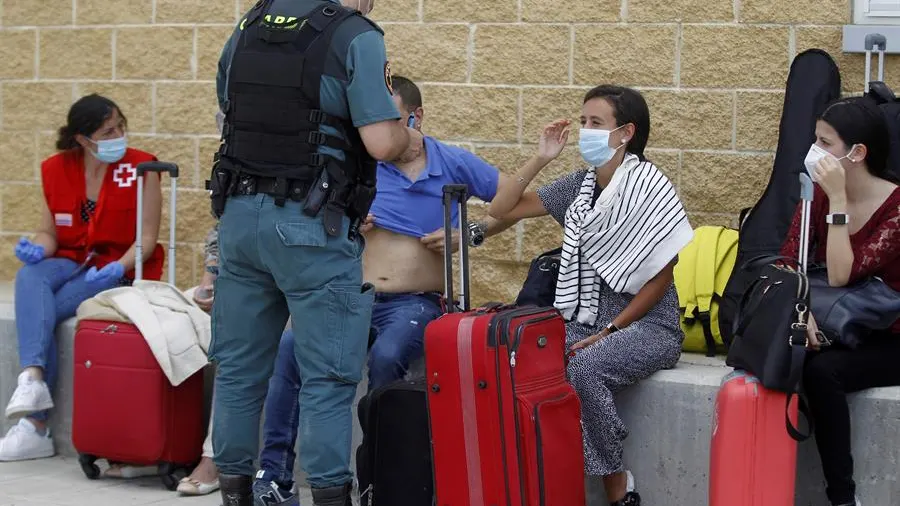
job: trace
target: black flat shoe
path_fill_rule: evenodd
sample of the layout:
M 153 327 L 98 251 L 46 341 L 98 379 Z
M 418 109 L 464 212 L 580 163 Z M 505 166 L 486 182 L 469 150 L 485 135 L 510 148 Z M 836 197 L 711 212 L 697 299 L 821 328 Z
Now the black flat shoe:
M 637 492 L 631 491 L 627 492 L 624 498 L 618 501 L 610 503 L 610 506 L 641 506 L 641 500 L 640 496 Z

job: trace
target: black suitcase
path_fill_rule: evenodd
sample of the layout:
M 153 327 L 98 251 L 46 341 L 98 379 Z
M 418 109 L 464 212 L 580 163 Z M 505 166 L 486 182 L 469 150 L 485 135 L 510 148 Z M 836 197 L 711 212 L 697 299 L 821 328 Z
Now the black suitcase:
M 426 394 L 426 380 L 422 377 L 409 380 L 399 380 L 374 390 L 361 399 L 358 406 L 358 414 L 363 434 L 362 443 L 357 451 L 356 463 L 361 506 L 433 506 L 434 500 L 433 471 Z

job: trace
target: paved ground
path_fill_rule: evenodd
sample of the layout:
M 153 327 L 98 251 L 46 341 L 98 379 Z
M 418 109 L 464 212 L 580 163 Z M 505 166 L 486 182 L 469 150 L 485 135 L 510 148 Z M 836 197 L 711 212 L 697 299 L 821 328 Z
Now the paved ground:
M 76 459 L 57 457 L 52 459 L 13 463 L 0 463 L 0 506 L 132 506 L 143 505 L 166 506 L 219 506 L 221 502 L 218 493 L 200 497 L 183 497 L 174 492 L 167 491 L 159 479 L 154 477 L 131 480 L 98 479 L 93 481 L 85 478 Z M 312 505 L 308 490 L 301 488 L 301 506 Z

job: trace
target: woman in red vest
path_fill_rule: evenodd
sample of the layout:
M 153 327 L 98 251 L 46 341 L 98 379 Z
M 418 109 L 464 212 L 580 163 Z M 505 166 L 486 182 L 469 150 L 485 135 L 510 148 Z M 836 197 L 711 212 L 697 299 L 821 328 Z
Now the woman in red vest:
M 127 147 L 126 119 L 117 105 L 107 98 L 93 94 L 74 102 L 68 113 L 67 124 L 60 129 L 56 147 L 60 151 L 42 162 L 41 175 L 44 196 L 39 229 L 32 239 L 21 238 L 14 252 L 24 264 L 16 276 L 15 305 L 21 371 L 17 387 L 5 411 L 7 417 L 21 418 L 0 441 L 0 462 L 51 457 L 55 452 L 47 424 L 48 412 L 54 405 L 51 395 L 57 372 L 57 347 L 54 337 L 55 328 L 59 322 L 74 316 L 80 303 L 104 290 L 130 283 L 134 276 L 137 184 L 136 166 L 142 162 L 156 160 L 154 155 Z M 150 173 L 144 179 L 143 229 L 143 274 L 145 279 L 160 279 L 164 254 L 157 242 L 160 220 L 162 198 L 159 175 Z

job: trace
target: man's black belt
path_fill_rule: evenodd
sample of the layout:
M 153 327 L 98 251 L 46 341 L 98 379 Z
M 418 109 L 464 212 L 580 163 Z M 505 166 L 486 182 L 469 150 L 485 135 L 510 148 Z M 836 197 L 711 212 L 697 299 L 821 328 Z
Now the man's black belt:
M 307 180 L 267 177 L 248 175 L 244 174 L 237 183 L 234 190 L 233 195 L 255 195 L 261 193 L 276 197 L 282 197 L 296 201 L 300 201 L 305 199 L 313 182 Z

